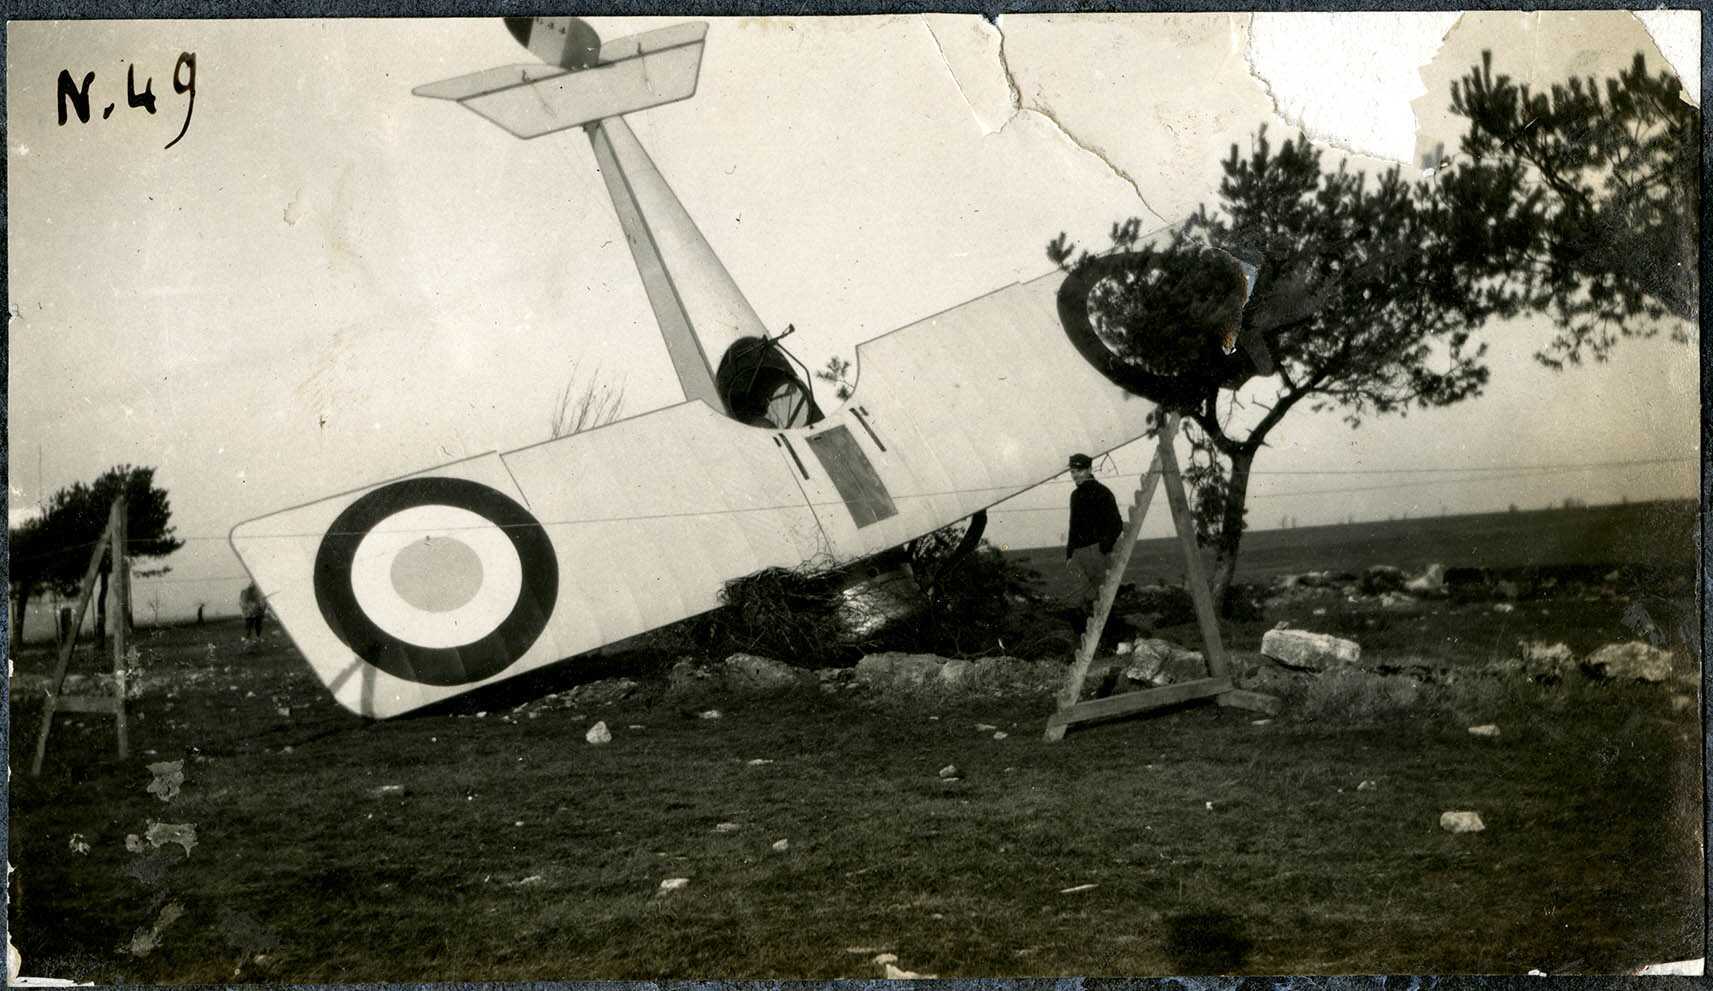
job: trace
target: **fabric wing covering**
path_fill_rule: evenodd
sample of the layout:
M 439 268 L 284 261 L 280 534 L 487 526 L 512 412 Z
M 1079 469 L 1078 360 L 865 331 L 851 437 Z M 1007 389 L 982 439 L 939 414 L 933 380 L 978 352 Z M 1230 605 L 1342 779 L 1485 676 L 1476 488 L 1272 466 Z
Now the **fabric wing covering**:
M 858 346 L 854 397 L 813 426 L 780 431 L 739 423 L 696 400 L 534 446 L 461 461 L 240 524 L 230 539 L 288 635 L 341 704 L 365 717 L 395 716 L 714 608 L 725 582 L 770 567 L 830 567 L 865 558 L 952 523 L 1058 475 L 1070 450 L 1108 451 L 1144 434 L 1152 404 L 1124 392 L 1087 363 L 1063 333 L 1055 307 L 1061 272 L 992 293 Z

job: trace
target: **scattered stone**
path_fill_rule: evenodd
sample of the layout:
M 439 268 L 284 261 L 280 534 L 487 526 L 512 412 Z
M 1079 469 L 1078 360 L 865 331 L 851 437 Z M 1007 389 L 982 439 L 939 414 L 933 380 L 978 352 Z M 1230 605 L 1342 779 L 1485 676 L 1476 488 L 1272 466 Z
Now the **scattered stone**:
M 1373 780 L 1363 780 L 1358 785 L 1356 790 L 1360 792 L 1363 791 L 1372 791 L 1377 789 L 1377 782 Z
M 374 798 L 391 798 L 404 797 L 407 793 L 407 787 L 401 784 L 385 784 L 370 790 L 369 795 Z
M 673 665 L 668 675 L 667 693 L 669 697 L 696 693 L 707 690 L 713 683 L 713 676 L 689 658 L 681 658 Z
M 990 732 L 995 730 L 999 727 L 991 724 L 982 723 L 978 723 L 974 725 L 977 732 Z
M 595 745 L 609 744 L 613 738 L 609 729 L 604 721 L 598 721 L 585 733 L 585 738 L 588 743 Z
M 913 654 L 898 652 L 885 652 L 864 656 L 857 664 L 854 677 L 856 682 L 875 687 L 922 687 L 939 678 L 943 659 L 931 654 Z
M 899 958 L 894 953 L 887 952 L 878 954 L 873 958 L 873 962 L 878 965 L 895 964 Z
M 1633 680 L 1654 683 L 1665 682 L 1672 674 L 1672 653 L 1652 646 L 1642 641 L 1633 641 L 1628 643 L 1605 645 L 1584 660 L 1583 667 L 1590 672 L 1604 678 Z
M 1327 635 L 1292 629 L 1274 629 L 1266 632 L 1262 638 L 1261 653 L 1288 666 L 1314 671 L 1355 664 L 1360 658 L 1361 647 L 1355 642 Z
M 1200 652 L 1184 648 L 1165 640 L 1152 638 L 1134 641 L 1130 655 L 1131 663 L 1124 673 L 1129 680 L 1153 686 L 1158 686 L 1206 676 L 1206 661 Z
M 1424 573 L 1407 581 L 1404 586 L 1404 590 L 1414 594 L 1434 596 L 1444 594 L 1445 588 L 1445 567 L 1439 563 L 1434 563 L 1429 566 Z
M 1494 584 L 1494 591 L 1497 596 L 1509 601 L 1514 601 L 1520 598 L 1523 591 L 1517 582 L 1509 580 L 1502 580 Z
M 1680 713 L 1695 707 L 1696 703 L 1694 696 L 1683 694 L 1679 694 L 1671 696 L 1671 702 L 1673 713 Z
M 135 854 L 143 853 L 146 848 L 141 837 L 134 833 L 126 835 L 125 842 L 125 846 L 128 852 Z
M 790 846 L 790 842 L 788 838 L 781 838 L 771 844 L 771 849 L 776 852 L 786 852 Z
M 706 720 L 717 720 L 722 718 L 721 712 L 717 709 L 711 709 L 703 711 L 699 714 L 699 718 Z
M 1507 602 L 1495 603 L 1492 610 L 1497 613 L 1510 613 L 1514 611 L 1515 606 Z
M 936 975 L 918 973 L 902 969 L 890 963 L 882 965 L 886 980 L 919 980 L 934 979 Z
M 1547 643 L 1543 641 L 1519 641 L 1518 652 L 1521 659 L 1523 673 L 1534 680 L 1558 680 L 1576 668 L 1575 658 L 1567 643 Z
M 1406 611 L 1414 608 L 1420 604 L 1414 596 L 1401 592 L 1388 592 L 1382 594 L 1379 599 L 1381 607 L 1385 609 Z
M 530 875 L 517 881 L 514 886 L 520 887 L 536 885 L 544 882 L 544 877 L 540 875 Z
M 146 766 L 154 777 L 147 789 L 149 793 L 156 795 L 162 802 L 170 802 L 179 792 L 184 779 L 184 760 L 153 763 Z
M 283 718 L 289 718 L 292 712 L 291 707 L 276 707 L 277 714 Z
M 1128 654 L 1132 651 L 1133 647 L 1132 643 L 1128 641 L 1118 643 L 1115 649 L 1115 655 L 1119 656 L 1123 656 Z
M 739 823 L 728 821 L 718 823 L 714 827 L 714 832 L 722 834 L 728 834 L 737 832 L 742 828 Z
M 1442 829 L 1454 833 L 1463 833 L 1484 831 L 1485 827 L 1478 813 L 1471 811 L 1445 811 L 1438 821 Z
M 1325 616 L 1328 612 L 1327 608 L 1323 607 L 1318 607 L 1313 610 L 1313 616 Z
M 1265 726 L 1270 724 L 1274 721 L 1270 718 L 1253 719 L 1251 724 L 1257 726 Z
M 71 852 L 81 855 L 87 855 L 90 849 L 90 847 L 81 833 L 73 833 L 70 838 L 69 847 Z
M 746 762 L 748 766 L 762 766 L 774 763 L 774 759 L 762 758 L 753 758 Z
M 775 692 L 793 688 L 806 683 L 809 675 L 772 658 L 746 653 L 733 653 L 723 661 L 723 678 L 728 688 L 740 691 L 757 692 Z
M 992 736 L 992 739 L 997 740 L 1003 740 L 1008 738 L 1008 733 L 1004 731 L 995 731 Z
M 955 764 L 949 764 L 939 769 L 938 776 L 942 779 L 952 780 L 959 778 L 961 775 L 959 770 Z
M 666 879 L 659 883 L 659 893 L 667 893 L 680 890 L 686 887 L 690 883 L 688 878 L 679 877 Z
M 1500 728 L 1494 724 L 1484 724 L 1482 725 L 1468 727 L 1468 733 L 1473 736 L 1485 738 L 1498 738 L 1501 734 Z
M 180 845 L 187 856 L 197 844 L 195 825 L 191 823 L 175 824 L 162 823 L 150 821 L 146 830 L 145 837 L 151 846 L 157 849 L 168 843 L 176 843 Z
M 1099 887 L 1099 883 L 1086 883 L 1059 890 L 1059 894 L 1075 894 L 1093 890 Z

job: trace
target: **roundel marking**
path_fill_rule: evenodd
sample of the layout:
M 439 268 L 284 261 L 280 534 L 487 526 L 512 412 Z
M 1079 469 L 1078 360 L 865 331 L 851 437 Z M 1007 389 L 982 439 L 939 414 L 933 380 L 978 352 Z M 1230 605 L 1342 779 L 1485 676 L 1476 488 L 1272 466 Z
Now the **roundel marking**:
M 465 478 L 431 477 L 396 481 L 365 494 L 339 514 L 321 541 L 314 566 L 314 589 L 321 614 L 335 635 L 365 661 L 401 679 L 436 686 L 464 685 L 491 677 L 513 664 L 537 640 L 554 608 L 558 591 L 558 561 L 546 532 L 527 510 L 499 490 Z

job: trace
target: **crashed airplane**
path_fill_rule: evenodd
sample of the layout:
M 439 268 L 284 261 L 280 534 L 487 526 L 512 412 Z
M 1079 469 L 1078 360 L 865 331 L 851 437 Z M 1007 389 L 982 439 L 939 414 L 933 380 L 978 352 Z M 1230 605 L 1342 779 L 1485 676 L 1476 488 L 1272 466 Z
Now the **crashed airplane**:
M 506 27 L 540 62 L 496 68 L 418 87 L 416 95 L 458 103 L 522 139 L 581 127 L 589 140 L 684 393 L 684 402 L 533 446 L 456 461 L 240 523 L 230 542 L 289 636 L 342 706 L 369 718 L 393 717 L 715 608 L 726 582 L 771 567 L 881 571 L 888 552 L 1060 475 L 1068 450 L 1109 451 L 1145 435 L 1155 404 L 1135 382 L 1148 371 L 1122 363 L 1102 341 L 1087 310 L 1099 264 L 1013 284 L 857 346 L 853 395 L 836 410 L 822 412 L 806 374 L 759 319 L 625 121 L 625 115 L 694 96 L 708 26 L 693 22 L 606 42 L 575 18 L 508 18 Z M 1240 381 L 1266 366 L 1264 357 L 1236 356 L 1228 333 L 1222 379 Z M 1233 313 L 1243 308 L 1246 279 L 1237 277 Z M 671 465 L 640 481 L 635 464 Z

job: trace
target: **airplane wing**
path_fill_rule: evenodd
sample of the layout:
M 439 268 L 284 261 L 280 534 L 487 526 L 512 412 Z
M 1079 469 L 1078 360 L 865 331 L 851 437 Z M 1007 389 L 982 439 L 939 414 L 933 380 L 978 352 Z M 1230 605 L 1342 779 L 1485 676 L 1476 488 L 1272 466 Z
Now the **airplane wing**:
M 461 461 L 244 523 L 234 529 L 230 541 L 294 642 L 341 704 L 366 717 L 394 716 L 716 607 L 724 582 L 769 567 L 829 567 L 864 558 L 967 517 L 1059 474 L 1068 451 L 1108 451 L 1144 433 L 1151 404 L 1114 385 L 1079 353 L 1060 326 L 1055 296 L 1065 276 L 1056 273 L 995 292 L 858 346 L 856 393 L 843 407 L 810 427 L 778 430 L 738 423 L 697 400 L 545 443 Z

